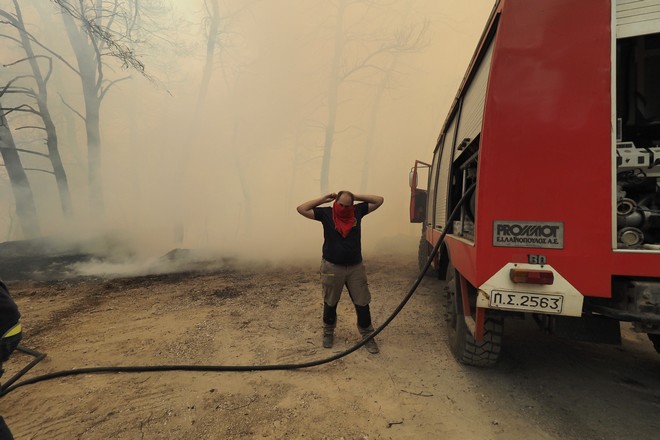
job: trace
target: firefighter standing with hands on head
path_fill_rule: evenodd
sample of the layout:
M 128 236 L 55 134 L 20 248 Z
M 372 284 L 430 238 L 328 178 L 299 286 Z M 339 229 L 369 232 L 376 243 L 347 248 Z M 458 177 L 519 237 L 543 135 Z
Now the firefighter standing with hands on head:
M 22 329 L 19 321 L 20 315 L 18 308 L 11 297 L 5 284 L 0 280 L 0 378 L 4 372 L 2 368 L 2 364 L 7 361 L 22 339 Z M 0 415 L 0 440 L 8 440 L 13 439 L 12 435 L 4 420 Z
M 346 286 L 356 311 L 358 331 L 365 338 L 374 331 L 369 307 L 371 296 L 368 288 L 365 268 L 362 262 L 361 245 L 361 223 L 364 216 L 380 207 L 384 201 L 384 197 L 373 195 L 355 195 L 348 191 L 339 191 L 304 203 L 297 207 L 297 211 L 305 217 L 322 222 L 324 234 L 322 253 L 321 276 L 324 300 L 323 319 L 323 346 L 330 349 L 333 345 L 337 315 L 336 310 L 344 286 Z M 372 339 L 365 344 L 365 348 L 372 354 L 379 353 L 376 340 Z M 332 207 L 319 207 L 320 205 L 334 201 Z

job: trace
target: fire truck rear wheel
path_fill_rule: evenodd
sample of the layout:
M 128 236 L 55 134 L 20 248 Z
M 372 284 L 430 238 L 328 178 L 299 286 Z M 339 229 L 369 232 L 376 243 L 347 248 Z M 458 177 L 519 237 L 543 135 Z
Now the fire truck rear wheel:
M 482 343 L 477 343 L 466 324 L 464 315 L 458 310 L 457 294 L 459 282 L 457 280 L 456 287 L 448 292 L 447 310 L 448 314 L 447 321 L 447 326 L 448 344 L 452 353 L 457 360 L 463 364 L 480 367 L 489 367 L 495 365 L 498 359 L 501 350 L 503 326 L 503 321 L 502 317 L 487 316 L 485 322 L 484 339 Z M 456 280 L 460 279 L 457 275 Z
M 660 334 L 652 334 L 650 333 L 646 335 L 648 336 L 648 337 L 653 344 L 656 351 L 656 352 L 660 353 Z
M 418 266 L 420 271 L 424 268 L 431 253 L 433 248 L 427 240 L 426 241 L 424 230 L 423 230 L 419 245 L 418 254 Z M 431 265 L 424 275 L 428 276 L 432 276 L 437 277 L 437 270 Z

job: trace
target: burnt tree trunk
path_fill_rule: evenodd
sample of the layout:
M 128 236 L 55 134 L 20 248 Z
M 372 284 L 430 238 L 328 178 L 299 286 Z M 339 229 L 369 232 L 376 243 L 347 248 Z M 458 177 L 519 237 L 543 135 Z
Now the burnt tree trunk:
M 345 12 L 346 8 L 346 0 L 340 0 L 337 9 L 337 20 L 335 32 L 335 42 L 334 47 L 335 51 L 333 57 L 328 86 L 328 115 L 326 123 L 320 179 L 320 185 L 321 193 L 325 194 L 329 192 L 329 180 L 332 151 L 336 129 L 336 122 L 338 110 L 338 102 L 339 88 L 341 84 L 340 75 L 345 43 L 343 32 Z
M 253 220 L 252 205 L 252 200 L 250 188 L 244 167 L 243 167 L 238 153 L 240 150 L 237 146 L 237 142 L 239 130 L 239 118 L 236 116 L 233 129 L 231 142 L 233 158 L 238 176 L 241 189 L 244 199 L 244 209 L 246 217 L 244 224 L 246 231 L 249 235 L 252 231 Z
M 36 58 L 32 46 L 31 41 L 23 30 L 25 29 L 21 11 L 17 0 L 14 0 L 19 33 L 23 48 L 29 61 L 32 72 L 37 85 L 36 99 L 39 110 L 39 114 L 42 119 L 47 136 L 46 141 L 48 151 L 48 155 L 51 162 L 57 185 L 62 209 L 64 216 L 68 218 L 72 216 L 72 205 L 67 176 L 59 152 L 57 132 L 48 108 L 48 94 L 46 82 Z
M 84 119 L 86 132 L 88 152 L 88 178 L 90 206 L 93 213 L 103 213 L 104 208 L 101 163 L 100 107 L 102 98 L 101 91 L 103 76 L 101 53 L 94 39 L 85 33 L 80 31 L 72 17 L 66 13 L 62 14 L 68 37 L 75 54 L 81 79 L 85 106 L 85 114 Z
M 17 150 L 6 118 L 4 113 L 0 112 L 0 152 L 9 177 L 16 204 L 16 212 L 25 239 L 36 237 L 40 235 L 40 229 L 35 202 L 31 187 Z
M 398 53 L 392 59 L 378 86 L 374 100 L 371 108 L 368 125 L 367 132 L 366 148 L 363 163 L 362 179 L 360 187 L 361 192 L 367 192 L 371 166 L 371 160 L 374 148 L 376 133 L 376 128 L 381 107 L 383 97 L 390 79 L 398 61 Z
M 210 80 L 214 65 L 215 53 L 220 26 L 221 17 L 219 9 L 218 0 L 210 0 L 211 9 L 209 18 L 209 30 L 206 47 L 206 58 L 199 90 L 196 112 L 201 112 L 208 90 Z

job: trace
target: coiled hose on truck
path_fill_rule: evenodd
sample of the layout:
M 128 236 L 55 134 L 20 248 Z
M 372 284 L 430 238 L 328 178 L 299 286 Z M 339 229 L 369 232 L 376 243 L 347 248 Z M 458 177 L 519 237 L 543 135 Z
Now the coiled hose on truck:
M 106 373 L 132 373 L 182 371 L 207 372 L 236 372 L 290 370 L 309 368 L 332 362 L 351 354 L 363 346 L 386 328 L 402 310 L 410 299 L 420 284 L 445 238 L 448 225 L 456 218 L 461 208 L 470 198 L 475 189 L 474 183 L 466 191 L 450 215 L 437 242 L 433 248 L 424 266 L 400 303 L 384 322 L 379 326 L 368 336 L 346 350 L 329 357 L 306 362 L 289 364 L 255 365 L 185 365 L 117 366 L 105 366 L 80 368 L 58 371 L 38 376 L 7 386 L 0 387 L 0 398 L 21 387 L 53 379 L 76 375 Z

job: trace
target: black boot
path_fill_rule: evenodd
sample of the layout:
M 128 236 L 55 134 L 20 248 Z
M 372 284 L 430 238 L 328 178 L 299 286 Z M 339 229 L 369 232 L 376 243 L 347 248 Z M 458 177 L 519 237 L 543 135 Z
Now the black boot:
M 370 335 L 374 331 L 371 320 L 370 308 L 368 304 L 363 306 L 355 305 L 356 312 L 357 316 L 357 326 L 359 331 L 361 335 L 365 338 Z M 368 342 L 366 342 L 364 346 L 370 354 L 374 354 L 379 353 L 379 349 L 375 339 L 371 338 Z
M 322 342 L 324 348 L 332 348 L 334 340 L 334 330 L 336 326 L 336 306 L 330 306 L 324 302 L 323 321 L 323 338 Z
M 372 354 L 376 354 L 380 352 L 377 344 L 374 338 L 373 338 L 366 342 L 364 346 L 367 351 Z M 370 326 L 367 328 L 362 328 L 358 326 L 358 330 L 363 337 L 363 339 L 367 337 L 372 334 L 374 330 L 372 326 Z
M 334 337 L 334 331 L 335 327 L 324 324 L 323 329 L 323 339 L 322 343 L 324 348 L 331 348 L 333 347 Z

